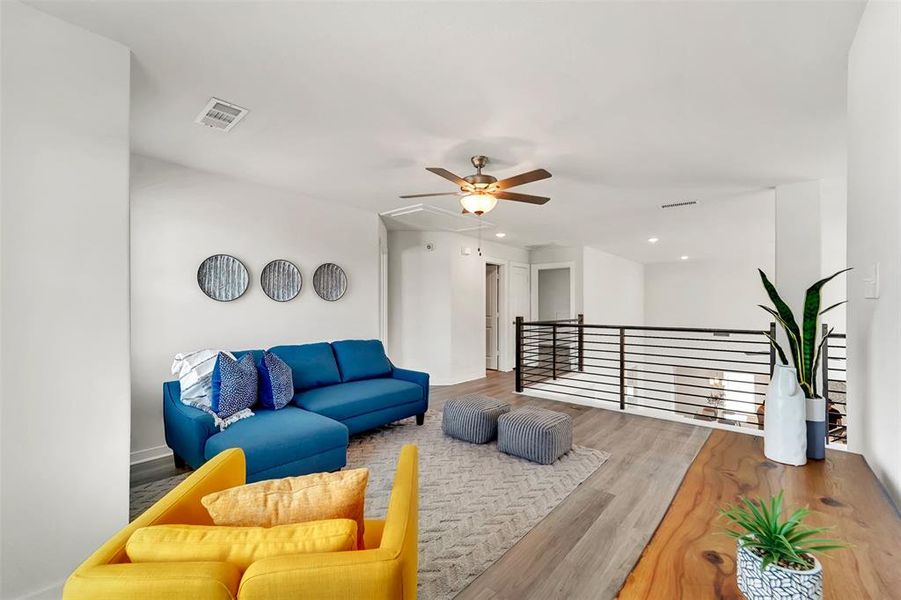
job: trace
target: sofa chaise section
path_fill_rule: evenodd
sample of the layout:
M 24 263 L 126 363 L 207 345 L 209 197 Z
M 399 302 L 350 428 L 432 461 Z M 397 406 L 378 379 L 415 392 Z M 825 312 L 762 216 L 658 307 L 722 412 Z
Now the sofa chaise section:
M 346 465 L 347 427 L 332 419 L 292 406 L 276 411 L 254 407 L 255 416 L 235 422 L 221 433 L 214 424 L 211 416 L 197 409 L 181 403 L 179 384 L 175 381 L 164 383 L 164 419 L 167 445 L 173 450 L 177 464 L 198 468 L 223 450 L 230 448 L 244 449 L 247 465 L 247 480 L 254 481 L 316 472 L 337 470 Z

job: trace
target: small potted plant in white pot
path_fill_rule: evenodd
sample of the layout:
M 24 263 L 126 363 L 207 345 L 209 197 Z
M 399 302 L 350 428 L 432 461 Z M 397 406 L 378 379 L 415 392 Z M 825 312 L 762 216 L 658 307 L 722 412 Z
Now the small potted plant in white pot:
M 740 505 L 723 507 L 721 514 L 734 528 L 727 528 L 726 533 L 737 540 L 737 577 L 739 589 L 748 600 L 769 600 L 773 598 L 804 600 L 820 600 L 823 596 L 823 567 L 814 555 L 843 547 L 839 542 L 818 537 L 829 528 L 810 528 L 803 525 L 802 521 L 809 513 L 808 508 L 799 508 L 790 515 L 786 521 L 782 519 L 783 491 L 776 495 L 767 501 L 742 498 Z

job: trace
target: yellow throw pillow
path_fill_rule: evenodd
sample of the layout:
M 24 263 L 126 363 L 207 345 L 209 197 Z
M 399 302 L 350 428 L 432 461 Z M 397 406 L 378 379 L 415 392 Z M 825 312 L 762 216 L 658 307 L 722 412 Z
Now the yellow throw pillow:
M 202 561 L 227 562 L 235 565 L 244 570 L 254 561 L 270 557 L 306 553 L 349 551 L 357 548 L 357 524 L 351 519 L 335 519 L 278 526 L 270 528 L 260 527 L 231 527 L 188 525 L 162 525 L 139 528 L 130 537 L 126 545 L 126 553 L 132 563 Z
M 269 527 L 294 523 L 331 519 L 353 519 L 357 525 L 358 548 L 363 549 L 364 519 L 364 500 L 369 471 L 364 468 L 330 473 L 322 473 L 264 481 L 232 488 L 206 495 L 201 500 L 216 525 Z

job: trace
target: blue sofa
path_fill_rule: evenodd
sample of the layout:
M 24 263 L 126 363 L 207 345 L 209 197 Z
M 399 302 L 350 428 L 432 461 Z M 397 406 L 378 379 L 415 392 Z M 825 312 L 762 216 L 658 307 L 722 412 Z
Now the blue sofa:
M 163 388 L 163 407 L 166 443 L 174 452 L 176 464 L 196 468 L 226 448 L 243 448 L 246 458 L 248 482 L 341 469 L 345 465 L 348 436 L 415 415 L 420 426 L 428 407 L 429 377 L 426 373 L 396 368 L 390 363 L 379 340 L 346 340 L 331 343 L 279 346 L 268 349 L 287 363 L 292 371 L 295 395 L 289 405 L 276 411 L 254 406 L 255 416 L 236 422 L 220 433 L 209 414 L 180 402 L 179 381 L 165 382 Z M 233 353 L 239 358 L 248 352 L 257 355 L 263 350 L 248 350 Z

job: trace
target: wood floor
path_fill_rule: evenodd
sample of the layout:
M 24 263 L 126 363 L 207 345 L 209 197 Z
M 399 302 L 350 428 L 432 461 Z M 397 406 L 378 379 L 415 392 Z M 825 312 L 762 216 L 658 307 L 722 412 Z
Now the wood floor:
M 610 452 L 608 461 L 500 559 L 457 596 L 458 600 L 502 600 L 599 599 L 614 598 L 666 510 L 687 469 L 708 436 L 709 430 L 697 426 L 630 415 L 582 406 L 566 404 L 514 394 L 512 374 L 491 373 L 487 378 L 453 386 L 433 388 L 431 393 L 436 405 L 451 396 L 472 392 L 480 392 L 519 405 L 525 404 L 543 406 L 571 414 L 574 419 L 574 443 Z
M 762 454 L 762 437 L 712 430 L 690 424 L 660 420 L 514 394 L 512 374 L 491 373 L 488 377 L 457 385 L 432 388 L 432 406 L 438 409 L 448 397 L 477 391 L 519 405 L 538 405 L 569 413 L 574 418 L 574 443 L 610 452 L 610 459 L 500 559 L 456 597 L 460 600 L 567 600 L 620 598 L 625 599 L 740 599 L 735 582 L 733 541 L 718 533 L 717 508 L 741 495 L 767 495 L 784 487 L 789 506 L 808 505 L 813 509 L 812 525 L 836 525 L 834 536 L 854 545 L 825 561 L 826 599 L 901 598 L 901 518 L 861 456 L 829 450 L 826 460 L 802 468 L 787 467 L 767 461 Z M 161 478 L 176 473 L 170 462 L 147 465 L 133 473 L 133 482 Z

